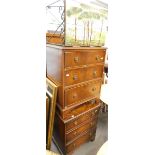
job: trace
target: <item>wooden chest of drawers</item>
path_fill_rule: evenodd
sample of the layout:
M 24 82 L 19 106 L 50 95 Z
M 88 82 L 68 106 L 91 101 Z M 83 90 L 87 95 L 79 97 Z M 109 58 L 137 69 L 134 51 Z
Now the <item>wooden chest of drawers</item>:
M 81 141 L 83 135 L 89 132 L 89 138 L 87 139 L 82 140 L 81 144 L 82 143 L 86 142 L 90 140 L 94 140 L 95 136 L 97 121 L 98 114 L 100 106 L 100 104 L 98 104 L 98 106 L 92 109 L 81 114 L 81 115 L 71 119 L 67 120 L 62 119 L 59 115 L 60 114 L 56 114 L 55 119 L 55 129 L 54 136 L 56 141 L 58 142 L 59 146 L 64 153 L 65 154 L 70 153 L 70 149 L 73 151 L 74 151 L 74 149 L 78 147 L 80 144 L 75 146 L 71 148 L 70 147 L 76 143 L 77 141 Z
M 103 76 L 106 48 L 96 47 L 68 47 L 56 46 L 48 44 L 47 45 L 46 55 L 47 59 L 47 77 L 51 80 L 56 81 L 60 86 L 58 90 L 58 94 L 56 112 L 54 128 L 53 135 L 56 142 L 63 153 L 64 154 L 70 154 L 77 148 L 82 144 L 91 140 L 95 139 L 96 128 L 97 124 L 98 113 L 100 108 L 100 100 L 99 100 L 101 85 L 104 77 Z

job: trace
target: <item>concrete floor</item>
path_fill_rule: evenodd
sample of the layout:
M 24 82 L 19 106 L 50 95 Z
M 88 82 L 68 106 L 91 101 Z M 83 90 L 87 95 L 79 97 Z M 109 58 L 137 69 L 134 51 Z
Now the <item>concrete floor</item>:
M 108 139 L 108 113 L 106 113 L 100 112 L 99 115 L 97 127 L 96 136 L 95 141 L 86 143 L 82 145 L 77 149 L 75 151 L 73 154 L 74 155 L 96 155 L 96 154 L 100 148 Z M 59 153 L 58 149 L 57 148 L 53 142 L 52 143 L 52 148 L 51 148 L 54 152 Z

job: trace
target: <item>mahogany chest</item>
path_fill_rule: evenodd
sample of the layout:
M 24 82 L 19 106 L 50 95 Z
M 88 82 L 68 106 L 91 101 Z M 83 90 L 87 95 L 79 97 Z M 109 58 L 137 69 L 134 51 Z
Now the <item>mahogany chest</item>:
M 101 85 L 103 81 L 104 64 L 106 51 L 106 48 L 100 47 L 68 47 L 58 46 L 47 44 L 46 54 L 47 72 L 47 76 L 50 80 L 54 80 L 59 84 L 57 101 L 56 112 L 53 135 L 54 139 L 61 150 L 65 155 L 70 154 L 83 143 L 90 141 L 95 139 L 98 115 L 100 107 L 100 100 L 99 100 Z

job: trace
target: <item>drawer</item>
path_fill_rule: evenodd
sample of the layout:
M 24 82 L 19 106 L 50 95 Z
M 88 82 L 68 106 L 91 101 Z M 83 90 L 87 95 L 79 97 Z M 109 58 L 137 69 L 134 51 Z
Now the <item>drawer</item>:
M 85 112 L 85 113 L 98 107 L 100 107 L 100 100 L 96 98 L 96 99 L 91 100 L 82 104 L 81 106 L 81 104 L 76 106 L 77 107 L 72 108 L 68 108 L 65 110 L 63 110 L 57 107 L 57 113 L 65 120 L 71 119 L 79 115 L 80 115 L 80 114 Z
M 82 115 L 77 118 L 73 119 L 73 120 L 68 122 L 67 124 L 66 122 L 66 132 L 69 132 L 67 131 L 72 130 L 79 125 L 84 122 L 89 120 L 90 118 L 92 120 L 98 116 L 99 108 L 97 108 L 89 112 L 84 114 L 85 115 Z
M 89 50 L 72 50 L 68 52 L 69 51 L 65 51 L 65 67 L 70 67 L 82 65 L 86 65 L 91 64 L 104 62 L 105 58 L 106 49 L 94 50 L 96 49 L 91 49 Z
M 86 67 L 77 69 L 73 69 L 68 71 L 65 71 L 64 78 L 65 87 L 66 86 L 71 85 L 86 81 L 98 78 L 102 78 L 103 74 L 103 68 L 104 68 L 103 64 L 98 64 L 100 65 L 96 65 L 91 67 Z
M 86 143 L 84 142 L 88 142 L 95 133 L 95 132 L 94 128 L 92 131 L 92 129 L 90 130 L 82 136 L 67 146 L 66 147 L 67 153 L 74 151 L 74 150 L 80 146 L 80 145 Z
M 71 89 L 66 89 L 65 92 L 65 105 L 66 107 L 69 106 L 75 105 L 79 103 L 80 102 L 86 101 L 86 100 L 94 98 L 99 96 L 100 92 L 101 82 L 101 80 L 98 80 L 98 81 L 86 83 L 81 85 L 79 85 L 75 87 L 69 88 Z
M 88 130 L 92 128 L 96 128 L 97 120 L 97 118 L 95 118 L 95 119 L 85 124 L 81 125 L 82 126 L 66 134 L 66 143 L 68 143 L 70 141 L 74 140 L 74 138 L 75 138 Z

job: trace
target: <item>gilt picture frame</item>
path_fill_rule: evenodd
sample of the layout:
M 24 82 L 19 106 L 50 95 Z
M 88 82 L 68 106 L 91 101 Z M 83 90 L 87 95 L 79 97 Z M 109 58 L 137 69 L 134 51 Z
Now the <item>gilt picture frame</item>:
M 51 81 L 47 78 L 46 79 L 46 95 L 47 95 L 49 99 L 48 112 L 46 109 L 46 115 L 48 119 L 46 119 L 46 124 L 47 122 L 46 126 L 47 130 L 46 128 L 46 149 L 49 150 L 50 150 L 52 138 L 53 130 L 54 121 L 55 113 L 56 103 L 57 95 L 58 87 L 55 83 Z M 45 105 L 47 106 L 47 104 Z M 47 107 L 45 108 L 47 109 Z

